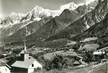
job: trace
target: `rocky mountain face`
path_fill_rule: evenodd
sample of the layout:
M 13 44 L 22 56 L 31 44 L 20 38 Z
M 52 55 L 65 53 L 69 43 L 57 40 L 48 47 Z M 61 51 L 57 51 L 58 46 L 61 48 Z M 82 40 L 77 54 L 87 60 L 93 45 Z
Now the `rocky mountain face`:
M 65 42 L 67 42 L 67 39 L 61 39 L 55 41 L 51 42 L 52 41 L 46 42 L 45 41 L 46 39 L 50 37 L 59 33 L 60 33 L 60 39 L 62 36 L 63 35 L 65 36 L 68 37 L 67 33 L 68 34 L 72 36 L 73 36 L 86 30 L 87 28 L 88 30 L 87 26 L 91 26 L 87 24 L 83 24 L 84 20 L 83 18 L 81 17 L 87 16 L 88 12 L 91 11 L 90 13 L 92 13 L 94 10 L 92 11 L 92 9 L 94 7 L 91 8 L 85 5 L 83 5 L 77 6 L 72 3 L 68 4 L 70 5 L 65 5 L 67 8 L 63 10 L 61 14 L 59 15 L 50 16 L 53 14 L 49 15 L 47 15 L 43 13 L 43 12 L 45 11 L 41 8 L 38 9 L 38 7 L 34 8 L 34 9 L 19 21 L 21 22 L 14 25 L 9 28 L 2 30 L 3 31 L 2 35 L 3 35 L 2 41 L 3 41 L 8 44 L 13 44 L 17 43 L 22 44 L 23 40 L 26 39 L 28 43 L 26 44 L 31 45 L 33 45 L 34 44 L 38 46 L 43 46 L 44 44 L 44 46 L 48 45 L 53 46 L 50 44 L 59 45 L 56 43 L 63 44 L 63 40 Z M 45 12 L 46 13 L 50 14 L 49 13 L 49 12 Z M 77 23 L 76 20 L 79 20 Z M 63 31 L 63 34 L 62 33 L 61 31 Z M 83 23 L 82 20 L 82 18 L 83 19 Z M 64 31 L 65 33 L 65 35 L 64 35 Z M 90 21 L 89 17 L 88 18 Z M 71 30 L 71 34 L 70 33 Z M 62 7 L 61 8 L 62 10 Z M 77 9 L 74 9 L 75 8 Z M 40 11 L 37 11 L 38 10 Z M 82 24 L 79 24 L 80 23 Z M 65 31 L 66 30 L 66 33 Z
M 17 37 L 16 33 L 18 32 L 18 34 L 20 34 L 20 33 L 24 35 L 19 35 L 19 36 L 29 35 L 31 33 L 37 30 L 38 30 L 39 26 L 40 27 L 52 18 L 53 17 L 48 17 L 50 18 L 46 18 L 39 21 L 30 21 L 32 22 L 28 21 L 24 22 L 15 24 L 15 25 L 9 27 L 9 28 L 4 29 L 0 30 L 3 32 L 1 34 L 3 35 L 0 35 L 4 37 L 2 38 L 6 38 L 16 35 Z M 25 31 L 27 27 L 27 34 L 25 34 Z M 21 33 L 20 31 L 21 29 Z
M 102 3 L 100 2 L 102 1 L 98 2 L 102 4 L 99 5 L 104 5 L 103 9 L 102 7 L 101 10 L 98 11 L 103 12 L 100 14 L 103 15 L 102 13 L 105 13 L 105 15 L 103 19 L 104 20 L 102 20 L 99 22 L 98 22 L 87 30 L 82 33 L 81 33 L 76 36 L 72 38 L 70 39 L 76 41 L 77 41 L 81 42 L 80 41 L 90 38 L 95 39 L 93 38 L 98 38 L 94 40 L 89 40 L 83 43 L 91 43 L 89 42 L 95 43 L 100 45 L 100 47 L 104 47 L 108 46 L 108 39 L 107 41 L 108 37 L 107 39 L 108 35 L 108 31 L 107 33 L 108 27 L 108 3 L 107 5 L 108 1 L 108 0 L 103 0 Z M 99 17 L 102 18 L 101 16 Z
M 19 13 L 13 13 L 15 12 L 12 13 L 8 16 L 1 19 L 0 25 L 12 25 L 18 23 L 20 23 L 21 18 L 25 16 L 25 14 Z
M 97 40 L 93 42 L 100 44 L 101 47 L 108 46 L 108 39 L 107 41 L 108 37 L 108 12 L 105 17 L 101 22 L 97 23 L 90 28 L 86 31 L 80 34 L 73 38 L 70 39 L 73 40 L 79 41 L 83 40 L 87 38 L 93 37 L 97 37 L 99 39 L 95 39 Z
M 61 31 L 55 35 L 50 37 L 49 39 L 48 37 L 48 40 L 52 40 L 62 38 L 71 38 L 83 32 L 92 26 L 99 22 L 103 20 L 108 11 L 108 9 L 107 2 L 108 4 L 107 0 L 99 0 L 97 5 L 94 10 L 91 11 L 81 17 L 74 22 L 66 28 Z
M 1 38 L 0 36 L 1 39 L 3 35 L 4 36 L 3 34 L 7 35 L 11 33 L 11 31 L 14 32 L 12 30 L 16 29 L 12 27 L 17 26 L 21 26 L 19 24 L 23 25 L 22 24 L 20 21 L 23 16 L 25 16 L 25 14 L 17 13 L 12 13 L 8 16 L 3 18 L 1 18 L 0 25 L 0 31 L 1 35 L 0 33 Z M 5 31 L 6 31 L 6 32 L 5 33 Z M 7 32 L 8 32 L 8 33 L 7 34 Z

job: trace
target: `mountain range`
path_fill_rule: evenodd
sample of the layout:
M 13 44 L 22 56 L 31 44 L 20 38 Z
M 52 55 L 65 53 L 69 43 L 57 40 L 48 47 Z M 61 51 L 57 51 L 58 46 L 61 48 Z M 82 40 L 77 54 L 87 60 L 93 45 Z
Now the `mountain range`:
M 98 26 L 98 23 L 100 23 L 106 19 L 107 11 L 108 11 L 107 0 L 101 0 L 97 1 L 97 0 L 96 1 L 89 4 L 88 5 L 84 4 L 77 5 L 74 3 L 73 2 L 62 6 L 61 5 L 60 10 L 56 10 L 52 11 L 53 10 L 44 9 L 41 7 L 37 6 L 29 12 L 22 17 L 21 16 L 20 22 L 17 23 L 10 26 L 9 25 L 5 25 L 10 27 L 6 28 L 5 26 L 5 29 L 1 29 L 2 31 L 1 36 L 2 34 L 1 41 L 2 41 L 6 44 L 10 45 L 15 44 L 23 45 L 23 40 L 25 40 L 26 38 L 27 44 L 27 45 L 31 46 L 33 45 L 43 47 L 61 47 L 67 43 L 68 41 L 73 40 L 79 40 L 83 37 L 81 36 L 87 37 L 83 35 L 91 29 L 95 26 Z

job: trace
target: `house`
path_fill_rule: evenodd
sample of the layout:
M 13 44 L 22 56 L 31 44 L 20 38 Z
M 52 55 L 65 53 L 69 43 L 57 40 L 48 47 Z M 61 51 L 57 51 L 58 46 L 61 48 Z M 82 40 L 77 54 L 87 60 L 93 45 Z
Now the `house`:
M 66 46 L 74 45 L 78 42 L 75 41 L 71 41 L 67 43 Z
M 0 64 L 0 73 L 10 73 L 10 71 L 8 67 L 7 68 L 6 64 Z
M 98 51 L 94 51 L 93 54 L 94 55 L 101 55 L 105 54 L 105 51 L 97 50 Z
M 83 43 L 86 42 L 94 41 L 98 39 L 97 37 L 87 37 L 89 38 L 84 38 L 86 39 L 79 41 Z
M 88 51 L 93 51 L 97 50 L 98 47 L 99 49 L 99 45 L 97 44 L 91 44 L 87 43 L 89 44 L 81 44 L 80 48 L 78 49 L 79 51 L 83 50 Z
M 93 55 L 96 61 L 101 61 L 101 59 L 105 59 L 106 57 L 106 52 L 104 50 L 100 49 L 98 50 L 93 52 Z
M 35 59 L 27 53 L 26 49 L 24 50 L 20 53 L 20 59 L 16 60 L 11 66 L 12 67 L 12 71 L 20 73 L 22 72 L 25 73 L 32 73 L 36 70 L 38 69 L 42 69 L 42 65 Z

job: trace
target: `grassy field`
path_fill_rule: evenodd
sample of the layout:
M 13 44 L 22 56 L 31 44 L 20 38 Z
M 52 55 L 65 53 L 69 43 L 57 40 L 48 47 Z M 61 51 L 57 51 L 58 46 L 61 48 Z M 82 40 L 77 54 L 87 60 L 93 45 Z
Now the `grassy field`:
M 52 70 L 48 71 L 36 72 L 33 73 L 108 73 L 108 62 L 106 63 L 101 63 L 97 65 L 93 65 L 88 67 L 85 67 L 77 69 L 64 69 L 60 71 L 61 70 Z

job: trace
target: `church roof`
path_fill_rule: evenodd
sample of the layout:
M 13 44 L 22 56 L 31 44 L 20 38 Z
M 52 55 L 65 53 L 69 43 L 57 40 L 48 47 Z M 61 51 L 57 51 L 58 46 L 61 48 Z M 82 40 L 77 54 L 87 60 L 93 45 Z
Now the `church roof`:
M 32 57 L 30 58 L 32 59 L 28 59 L 24 61 L 18 61 L 14 62 L 11 66 L 13 67 L 24 68 L 29 68 L 29 66 L 33 64 L 34 61 L 38 61 L 36 60 Z

